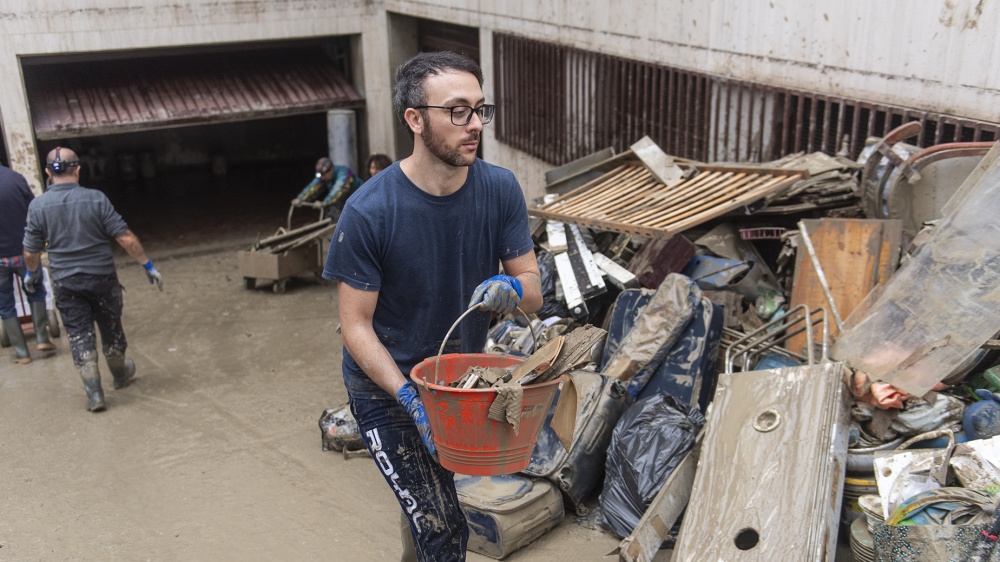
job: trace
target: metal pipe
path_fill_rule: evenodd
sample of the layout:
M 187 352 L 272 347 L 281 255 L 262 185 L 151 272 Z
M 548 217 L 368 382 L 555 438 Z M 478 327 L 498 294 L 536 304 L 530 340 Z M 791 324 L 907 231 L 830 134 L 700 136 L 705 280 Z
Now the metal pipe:
M 826 298 L 835 321 L 837 325 L 838 331 L 842 331 L 843 323 L 839 314 L 827 281 L 803 221 L 799 221 L 797 224 L 804 242 L 811 261 Z

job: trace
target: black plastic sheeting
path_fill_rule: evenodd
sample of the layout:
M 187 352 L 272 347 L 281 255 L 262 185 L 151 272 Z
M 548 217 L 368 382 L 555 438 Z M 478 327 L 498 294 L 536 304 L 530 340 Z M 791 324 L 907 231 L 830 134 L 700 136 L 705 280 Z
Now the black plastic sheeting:
M 623 414 L 614 431 L 606 463 L 606 475 L 600 501 L 604 519 L 618 537 L 623 538 L 631 533 L 669 476 L 691 448 L 698 432 L 705 425 L 705 418 L 698 408 L 682 404 L 671 396 L 661 394 L 638 401 Z

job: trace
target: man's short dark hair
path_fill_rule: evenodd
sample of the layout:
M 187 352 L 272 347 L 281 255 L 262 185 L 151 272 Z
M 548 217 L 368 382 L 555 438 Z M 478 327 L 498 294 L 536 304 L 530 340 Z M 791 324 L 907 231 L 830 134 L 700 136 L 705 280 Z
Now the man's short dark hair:
M 405 121 L 404 115 L 407 108 L 423 105 L 427 104 L 424 82 L 427 77 L 451 71 L 467 72 L 473 75 L 482 87 L 483 81 L 482 69 L 475 61 L 465 55 L 447 51 L 437 51 L 435 52 L 422 52 L 410 59 L 398 68 L 395 73 L 395 83 L 393 93 L 393 104 L 396 115 L 399 120 L 406 128 L 412 138 L 414 134 Z

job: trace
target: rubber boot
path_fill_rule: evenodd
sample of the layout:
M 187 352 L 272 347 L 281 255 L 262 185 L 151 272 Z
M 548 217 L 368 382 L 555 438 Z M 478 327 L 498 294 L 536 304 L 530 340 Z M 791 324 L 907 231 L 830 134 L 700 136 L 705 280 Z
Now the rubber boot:
M 19 320 L 17 317 L 7 319 L 3 319 L 2 324 L 15 353 L 13 357 L 14 362 L 20 364 L 28 364 L 32 361 Z
M 38 351 L 51 351 L 56 349 L 49 337 L 48 330 L 48 312 L 44 302 L 31 302 L 32 317 L 34 326 L 36 343 Z
M 97 412 L 105 410 L 104 394 L 101 384 L 96 352 L 89 352 L 85 355 L 83 364 L 78 367 L 78 371 L 81 377 L 88 400 L 87 407 L 87 411 Z
M 121 389 L 128 385 L 135 373 L 135 365 L 132 359 L 121 356 L 106 356 L 108 365 L 113 377 L 113 385 L 114 389 Z

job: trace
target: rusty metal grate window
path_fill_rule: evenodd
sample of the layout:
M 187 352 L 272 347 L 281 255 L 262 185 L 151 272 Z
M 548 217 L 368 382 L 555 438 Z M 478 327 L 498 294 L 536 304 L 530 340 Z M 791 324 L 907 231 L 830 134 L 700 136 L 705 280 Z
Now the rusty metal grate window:
M 798 151 L 836 153 L 842 150 L 852 159 L 858 156 L 868 136 L 881 136 L 904 122 L 918 120 L 923 124 L 923 135 L 910 141 L 921 147 L 948 142 L 996 141 L 1000 136 L 1000 125 L 905 108 L 733 80 L 661 65 L 621 58 L 506 34 L 494 34 L 494 62 L 498 112 L 496 120 L 497 140 L 557 166 L 609 146 L 620 152 L 646 134 L 670 154 L 701 161 L 768 161 Z
M 708 144 L 709 80 L 707 76 L 658 65 L 609 56 L 504 34 L 494 34 L 494 62 L 498 109 L 497 138 L 507 144 L 554 164 L 561 164 L 610 146 L 620 151 L 647 134 L 669 153 L 690 158 L 704 158 Z

